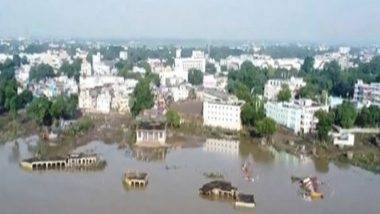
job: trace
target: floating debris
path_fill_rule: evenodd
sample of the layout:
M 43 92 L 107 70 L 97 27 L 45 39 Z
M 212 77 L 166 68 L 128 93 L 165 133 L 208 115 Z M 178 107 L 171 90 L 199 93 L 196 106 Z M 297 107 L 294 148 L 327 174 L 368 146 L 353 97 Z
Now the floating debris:
M 319 189 L 320 184 L 321 184 L 316 177 L 312 176 L 307 177 L 303 178 L 292 176 L 291 178 L 292 182 L 297 182 L 299 183 L 300 191 L 299 191 L 302 196 L 305 200 L 311 201 L 312 200 L 323 199 L 324 195 L 323 194 Z
M 168 170 L 176 170 L 180 168 L 180 167 L 176 165 L 168 166 L 170 165 L 165 165 L 165 169 Z
M 203 175 L 204 176 L 207 178 L 212 179 L 219 179 L 223 180 L 224 179 L 224 175 L 218 172 L 204 172 Z
M 246 180 L 250 182 L 254 182 L 254 179 L 252 175 L 253 175 L 253 165 L 252 161 L 248 160 L 246 160 L 242 166 L 242 169 L 241 167 L 243 174 L 243 175 L 245 179 Z

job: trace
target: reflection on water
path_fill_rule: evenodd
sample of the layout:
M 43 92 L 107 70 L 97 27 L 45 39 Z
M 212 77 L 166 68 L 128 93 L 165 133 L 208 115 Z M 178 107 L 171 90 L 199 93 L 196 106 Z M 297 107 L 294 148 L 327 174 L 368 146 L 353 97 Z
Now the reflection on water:
M 207 139 L 203 146 L 204 151 L 208 152 L 212 152 L 228 154 L 237 155 L 239 154 L 239 148 L 240 142 L 236 140 L 232 140 L 214 139 Z
M 306 157 L 302 157 L 302 158 L 288 153 L 283 151 L 277 151 L 274 147 L 270 146 L 269 145 L 268 150 L 271 151 L 274 156 L 275 161 L 277 162 L 281 162 L 288 165 L 289 166 L 296 166 L 300 164 L 304 164 L 311 160 L 310 159 Z
M 165 158 L 168 152 L 168 148 L 164 147 L 156 148 L 140 147 L 134 146 L 135 147 L 131 147 L 127 148 L 126 154 L 127 156 L 139 161 L 150 162 L 158 161 L 162 161 L 166 159 Z
M 34 153 L 27 150 L 30 144 L 19 140 L 16 148 L 14 142 L 0 146 L 0 169 L 2 173 L 0 181 L 0 214 L 29 213 L 48 214 L 85 213 L 98 214 L 139 213 L 143 214 L 154 213 L 174 214 L 213 213 L 227 214 L 238 213 L 333 213 L 341 214 L 346 213 L 378 213 L 380 193 L 375 187 L 380 186 L 380 176 L 371 173 L 354 167 L 343 169 L 332 164 L 323 164 L 298 161 L 293 157 L 277 152 L 269 147 L 259 146 L 255 143 L 242 141 L 239 144 L 238 155 L 221 152 L 209 152 L 203 147 L 194 147 L 176 150 L 172 149 L 146 149 L 138 148 L 118 149 L 117 145 L 107 145 L 100 142 L 92 142 L 85 146 L 77 148 L 70 152 L 78 152 L 91 150 L 102 155 L 108 163 L 104 171 L 94 172 L 90 171 L 66 172 L 47 171 L 43 172 L 24 172 L 14 160 L 32 157 Z M 235 209 L 227 203 L 210 202 L 201 198 L 198 193 L 198 188 L 211 180 L 203 175 L 204 172 L 222 172 L 224 177 L 243 192 L 254 193 L 257 205 L 256 209 Z M 293 184 L 289 180 L 292 175 L 314 175 L 331 187 L 331 196 L 313 204 L 307 203 L 299 198 Z M 127 169 L 133 169 L 149 173 L 149 185 L 142 191 L 126 191 L 122 183 L 122 174 Z M 254 182 L 247 182 L 241 173 L 241 165 L 248 157 L 252 157 L 253 173 L 256 177 Z M 168 170 L 163 166 L 179 166 L 172 170 Z

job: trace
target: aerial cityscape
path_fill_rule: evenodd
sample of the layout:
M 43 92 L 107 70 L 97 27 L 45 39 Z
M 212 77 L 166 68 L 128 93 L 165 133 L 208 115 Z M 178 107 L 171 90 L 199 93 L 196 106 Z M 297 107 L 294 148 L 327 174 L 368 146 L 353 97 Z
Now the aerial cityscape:
M 353 0 L 321 1 L 239 0 L 235 2 L 206 0 L 183 1 L 89 0 L 45 1 L 5 0 L 0 5 L 0 181 L 0 214 L 33 213 L 43 214 L 56 213 L 185 213 L 378 213 L 380 193 L 380 58 L 380 1 L 366 0 L 359 3 Z

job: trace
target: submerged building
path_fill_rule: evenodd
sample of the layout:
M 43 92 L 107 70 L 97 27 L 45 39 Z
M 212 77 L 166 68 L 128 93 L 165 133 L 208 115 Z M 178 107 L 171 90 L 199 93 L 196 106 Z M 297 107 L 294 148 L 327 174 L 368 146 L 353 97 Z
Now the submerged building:
M 166 130 L 166 120 L 164 116 L 162 115 L 158 115 L 155 117 L 143 115 L 137 118 L 136 139 L 136 145 L 141 146 L 165 146 L 166 144 L 166 139 L 167 135 Z

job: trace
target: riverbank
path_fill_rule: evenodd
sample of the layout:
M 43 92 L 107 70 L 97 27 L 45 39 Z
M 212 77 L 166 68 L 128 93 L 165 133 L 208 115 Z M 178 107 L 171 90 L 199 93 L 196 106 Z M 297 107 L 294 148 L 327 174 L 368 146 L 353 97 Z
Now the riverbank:
M 363 168 L 376 173 L 380 173 L 380 148 L 370 143 L 374 136 L 370 134 L 366 134 L 356 135 L 355 146 L 347 148 L 340 149 L 329 142 L 320 142 L 309 136 L 297 136 L 282 127 L 266 142 L 261 138 L 255 137 L 250 135 L 250 131 L 245 129 L 239 132 L 233 132 L 215 128 L 204 127 L 200 118 L 188 118 L 177 128 L 169 128 L 169 133 L 168 144 L 174 147 L 195 147 L 208 138 L 249 140 L 252 143 L 260 143 L 264 142 L 272 146 L 279 151 L 283 151 L 298 156 L 305 155 L 323 160 L 349 164 Z M 59 134 L 58 138 L 53 141 L 47 141 L 38 148 L 38 154 L 43 156 L 58 155 L 65 155 L 77 147 L 88 143 L 95 140 L 100 140 L 107 144 L 116 143 L 121 147 L 125 147 L 134 143 L 135 139 L 135 124 L 133 120 L 129 115 L 111 114 L 107 115 L 97 114 L 91 114 L 81 117 L 66 130 Z M 44 130 L 27 117 L 25 113 L 21 113 L 15 121 L 7 114 L 0 116 L 0 142 L 6 142 L 21 137 L 35 134 L 40 136 Z M 183 144 L 185 141 L 190 143 Z
M 115 143 L 122 145 L 134 142 L 134 134 L 133 130 L 134 123 L 130 116 L 126 115 L 116 114 L 111 113 L 107 115 L 95 114 L 90 114 L 77 118 L 72 124 L 65 128 L 59 128 L 58 130 L 57 139 L 43 140 L 44 144 L 39 144 L 37 151 L 38 155 L 43 156 L 48 156 L 65 155 L 77 147 L 88 143 L 95 140 L 99 140 L 108 144 Z M 46 128 L 38 126 L 34 121 L 28 118 L 25 112 L 21 112 L 15 120 L 9 114 L 4 114 L 0 116 L 0 143 L 11 141 L 24 136 L 37 135 L 41 137 L 45 133 L 46 135 Z
M 351 147 L 337 148 L 339 147 L 333 145 L 332 142 L 322 142 L 317 140 L 311 136 L 297 136 L 282 128 L 281 128 L 271 137 L 270 144 L 279 151 L 285 151 L 296 156 L 306 155 L 317 159 L 321 159 L 353 165 L 376 173 L 380 173 L 380 148 L 372 144 L 371 139 L 376 136 L 372 134 L 355 134 L 355 145 Z
M 380 148 L 372 144 L 371 139 L 376 136 L 372 134 L 356 134 L 355 145 L 352 147 L 339 148 L 331 143 L 333 142 L 321 142 L 312 136 L 298 136 L 287 130 L 281 127 L 279 127 L 278 131 L 268 139 L 252 136 L 249 130 L 246 129 L 239 132 L 232 132 L 221 129 L 205 127 L 202 124 L 200 120 L 195 119 L 191 121 L 188 120 L 179 127 L 171 130 L 173 132 L 184 135 L 192 135 L 203 138 L 219 138 L 238 139 L 264 145 L 273 146 L 278 151 L 284 151 L 299 157 L 303 155 L 306 156 L 323 161 L 331 161 L 356 166 L 375 173 L 380 173 Z

